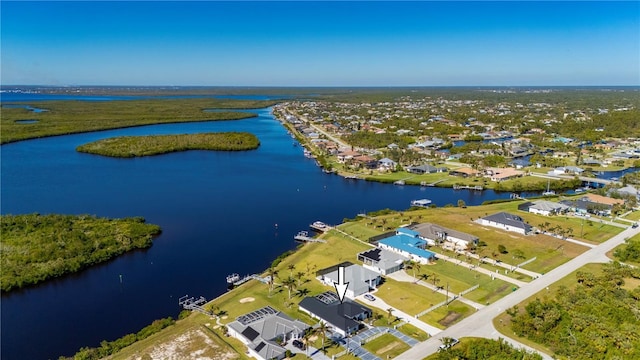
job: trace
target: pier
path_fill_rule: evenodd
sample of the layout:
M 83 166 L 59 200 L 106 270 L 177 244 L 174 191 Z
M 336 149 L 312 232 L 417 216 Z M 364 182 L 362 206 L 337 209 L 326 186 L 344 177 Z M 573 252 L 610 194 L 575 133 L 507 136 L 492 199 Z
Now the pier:
M 188 310 L 197 311 L 207 315 L 213 315 L 210 311 L 205 310 L 202 305 L 206 304 L 207 300 L 202 296 L 196 299 L 187 295 L 186 295 L 179 298 L 179 305 L 183 307 L 183 309 Z
M 321 239 L 317 239 L 312 237 L 309 237 L 309 235 L 307 231 L 300 231 L 294 238 L 295 240 L 305 242 L 313 242 L 326 243 L 326 241 Z
M 320 221 L 316 221 L 310 225 L 310 228 L 319 232 L 325 232 L 331 229 L 331 226 L 329 226 L 326 224 Z
M 477 191 L 483 191 L 484 189 L 483 187 L 478 185 L 477 186 L 473 186 L 463 185 L 465 186 L 458 185 L 454 185 L 453 188 L 454 190 L 458 190 L 465 189 Z

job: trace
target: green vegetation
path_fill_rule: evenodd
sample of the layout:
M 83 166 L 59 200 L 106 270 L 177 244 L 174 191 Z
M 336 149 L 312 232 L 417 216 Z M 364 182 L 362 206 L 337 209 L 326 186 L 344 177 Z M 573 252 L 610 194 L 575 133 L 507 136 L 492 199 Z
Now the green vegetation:
M 363 347 L 364 348 L 374 355 L 382 359 L 394 358 L 409 349 L 409 345 L 398 339 L 394 336 L 389 334 L 385 334 L 381 336 L 364 344 Z
M 253 113 L 239 112 L 233 112 L 233 109 L 254 108 L 261 108 L 273 105 L 275 101 L 251 101 L 200 99 L 153 99 L 149 100 L 136 100 L 93 102 L 83 101 L 56 101 L 20 103 L 47 110 L 39 113 L 32 112 L 23 108 L 2 108 L 0 144 L 34 138 L 145 125 L 169 123 L 226 120 L 243 119 L 257 116 Z M 32 124 L 20 124 L 15 121 L 30 119 L 39 121 Z M 211 109 L 225 109 L 230 111 L 210 112 L 204 111 Z
M 114 157 L 129 157 L 148 156 L 180 151 L 193 150 L 210 150 L 237 151 L 255 149 L 259 146 L 260 142 L 256 136 L 250 133 L 232 132 L 224 133 L 209 133 L 174 135 L 132 136 L 117 137 L 105 139 L 82 145 L 76 148 L 76 151 Z
M 28 214 L 26 215 L 4 215 L 0 217 L 2 283 L 1 288 L 3 292 L 29 285 L 35 284 L 51 278 L 78 271 L 89 266 L 108 260 L 127 251 L 149 247 L 152 243 L 152 237 L 160 233 L 158 225 L 146 224 L 142 217 L 119 219 L 109 219 L 86 215 L 75 216 L 54 214 L 50 215 Z
M 497 340 L 481 338 L 474 338 L 470 339 L 462 339 L 460 343 L 450 348 L 445 351 L 441 351 L 424 359 L 427 360 L 540 360 L 543 358 L 538 354 L 533 354 L 521 349 L 517 349 L 507 343 L 501 338 Z
M 620 260 L 624 262 L 629 261 L 637 263 L 640 262 L 640 237 L 636 236 L 636 237 L 625 240 L 625 245 L 621 246 L 614 252 L 614 256 Z
M 511 328 L 518 336 L 522 336 L 548 347 L 556 354 L 564 358 L 579 359 L 640 358 L 640 319 L 638 315 L 638 302 L 640 298 L 640 289 L 637 285 L 640 278 L 640 270 L 614 263 L 602 265 L 601 273 L 596 274 L 586 271 L 576 271 L 573 287 L 559 286 L 552 297 L 536 298 L 528 302 L 523 309 L 517 306 L 507 311 L 511 319 Z M 625 285 L 627 281 L 633 284 L 629 287 Z
M 75 359 L 90 360 L 94 360 L 101 359 L 115 353 L 128 346 L 138 341 L 145 339 L 150 336 L 161 331 L 163 329 L 176 323 L 171 317 L 169 317 L 164 319 L 156 320 L 151 324 L 142 329 L 136 334 L 128 334 L 114 341 L 102 341 L 99 348 L 82 347 L 73 357 L 67 357 L 61 356 L 58 360 L 71 360 Z

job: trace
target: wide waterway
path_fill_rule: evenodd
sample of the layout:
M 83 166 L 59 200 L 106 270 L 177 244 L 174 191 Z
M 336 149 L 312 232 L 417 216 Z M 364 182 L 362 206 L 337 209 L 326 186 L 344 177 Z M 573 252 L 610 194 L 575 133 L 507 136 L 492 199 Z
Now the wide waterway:
M 462 199 L 469 205 L 479 204 L 486 200 L 509 197 L 509 193 L 501 193 L 404 186 L 349 180 L 323 173 L 312 160 L 306 158 L 283 127 L 270 113 L 269 109 L 254 110 L 260 117 L 245 120 L 157 125 L 38 139 L 3 145 L 1 149 L 1 201 L 3 214 L 40 213 L 91 214 L 108 217 L 144 216 L 148 222 L 160 225 L 163 231 L 150 249 L 127 254 L 105 264 L 35 287 L 2 296 L 1 320 L 2 338 L 1 356 L 3 360 L 56 358 L 61 355 L 70 355 L 83 346 L 96 346 L 103 339 L 111 340 L 137 331 L 155 319 L 179 314 L 178 298 L 183 295 L 215 297 L 226 291 L 225 275 L 235 272 L 245 274 L 265 270 L 277 255 L 296 246 L 292 236 L 318 219 L 333 225 L 359 213 L 385 208 L 406 209 L 412 199 L 428 198 L 440 206 Z M 75 152 L 76 146 L 111 136 L 208 132 L 247 131 L 255 134 L 262 142 L 258 150 L 243 152 L 190 151 L 143 158 L 117 159 Z

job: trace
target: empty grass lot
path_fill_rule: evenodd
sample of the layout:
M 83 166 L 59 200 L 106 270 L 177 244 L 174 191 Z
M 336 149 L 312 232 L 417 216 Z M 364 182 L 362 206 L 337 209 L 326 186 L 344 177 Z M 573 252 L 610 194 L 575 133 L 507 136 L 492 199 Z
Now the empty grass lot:
M 432 306 L 445 300 L 445 296 L 421 285 L 412 283 L 400 282 L 387 278 L 384 283 L 380 285 L 375 295 L 382 299 L 389 305 L 402 311 L 412 316 Z
M 418 271 L 416 271 L 416 276 L 423 278 L 425 282 L 433 284 L 434 274 L 436 279 L 436 285 L 444 287 L 449 286 L 450 293 L 457 294 L 474 286 L 479 283 L 479 288 L 465 295 L 466 298 L 484 305 L 484 304 L 495 301 L 510 293 L 513 285 L 499 279 L 491 280 L 491 277 L 441 259 L 430 265 L 422 265 Z M 413 272 L 409 269 L 407 273 L 413 276 Z
M 385 334 L 366 343 L 362 347 L 364 348 L 374 355 L 382 359 L 394 358 L 409 349 L 409 345 L 398 339 L 394 336 L 389 334 Z
M 456 300 L 452 302 L 447 306 L 442 306 L 420 317 L 419 319 L 424 322 L 439 328 L 444 329 L 460 321 L 466 317 L 474 313 L 476 310 L 468 305 Z

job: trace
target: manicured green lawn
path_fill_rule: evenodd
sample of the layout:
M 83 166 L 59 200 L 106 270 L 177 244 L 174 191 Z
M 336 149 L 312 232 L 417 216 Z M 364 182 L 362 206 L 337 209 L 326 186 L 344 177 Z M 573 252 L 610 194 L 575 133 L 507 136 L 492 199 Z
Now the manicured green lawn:
M 375 295 L 382 299 L 388 304 L 412 316 L 432 306 L 445 300 L 445 296 L 438 293 L 421 285 L 410 283 L 400 282 L 387 278 L 384 283 L 380 285 Z M 387 316 L 385 312 L 384 316 Z
M 389 359 L 394 358 L 409 349 L 409 345 L 398 339 L 394 336 L 389 334 L 385 334 L 369 342 L 365 343 L 362 347 L 364 348 L 374 355 L 382 359 Z
M 630 213 L 623 218 L 636 221 L 640 221 L 640 210 L 637 210 Z
M 427 340 L 430 336 L 425 332 L 410 324 L 406 323 L 405 324 L 397 328 L 397 330 L 398 330 L 404 334 L 413 338 L 419 341 L 423 341 Z

